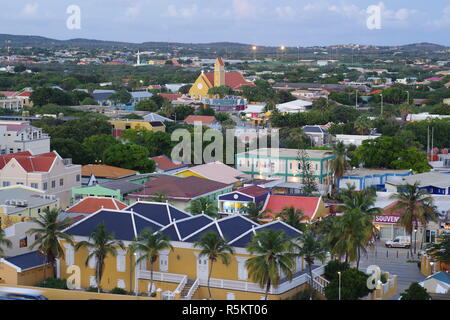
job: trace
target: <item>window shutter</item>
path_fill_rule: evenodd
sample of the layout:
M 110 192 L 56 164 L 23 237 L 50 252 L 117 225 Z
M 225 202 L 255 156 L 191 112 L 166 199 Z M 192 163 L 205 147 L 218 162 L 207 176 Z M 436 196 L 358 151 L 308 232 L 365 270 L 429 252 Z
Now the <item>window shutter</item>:
M 126 257 L 124 252 L 120 251 L 119 252 L 117 256 L 117 271 L 120 272 L 125 272 L 126 270 L 126 266 L 125 259 Z
M 95 269 L 96 265 L 96 258 L 95 256 L 91 256 L 93 257 L 89 258 L 88 265 L 89 268 L 94 269 Z M 89 249 L 89 255 L 94 251 L 93 249 Z
M 90 276 L 89 279 L 89 285 L 92 287 L 96 287 L 97 283 L 96 285 L 96 277 L 94 276 Z
M 125 281 L 122 279 L 118 279 L 117 283 L 117 287 L 120 288 L 125 289 Z

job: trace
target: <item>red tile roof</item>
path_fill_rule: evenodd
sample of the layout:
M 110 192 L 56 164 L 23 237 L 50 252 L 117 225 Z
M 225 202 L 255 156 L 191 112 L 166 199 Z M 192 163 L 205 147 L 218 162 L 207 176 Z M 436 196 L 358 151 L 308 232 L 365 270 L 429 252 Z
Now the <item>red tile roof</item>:
M 249 82 L 245 80 L 241 73 L 237 72 L 226 72 L 225 75 L 225 85 L 232 88 L 233 89 L 238 89 L 242 86 L 256 86 L 251 82 Z M 204 73 L 204 74 L 212 85 L 214 86 L 214 72 L 206 72 L 208 73 Z
M 375 90 L 369 93 L 369 95 L 377 94 L 378 93 L 382 93 L 382 90 L 380 89 L 376 89 L 378 90 Z
M 150 158 L 156 162 L 156 166 L 157 168 L 165 171 L 183 167 L 187 166 L 184 164 L 177 164 L 172 161 L 168 157 L 164 155 L 159 155 L 161 156 L 157 156 Z
M 25 91 L 17 95 L 20 96 L 27 97 L 32 96 L 30 95 L 34 92 L 32 91 Z
M 250 186 L 242 188 L 241 188 L 235 191 L 254 197 L 257 197 L 268 193 L 270 192 L 266 189 L 262 188 L 258 186 Z
M 168 176 L 157 178 L 144 184 L 146 188 L 142 191 L 128 195 L 127 198 L 143 198 L 152 197 L 158 194 L 162 194 L 166 196 L 170 199 L 174 199 L 178 201 L 189 201 L 193 198 L 227 187 L 228 185 L 223 183 L 201 178 L 195 176 L 191 176 L 186 178 Z
M 90 164 L 82 166 L 82 176 L 89 176 L 93 175 L 99 178 L 107 178 L 116 179 L 133 175 L 140 173 L 138 171 L 126 169 L 118 167 L 106 165 L 96 165 Z
M 301 209 L 305 215 L 311 219 L 315 214 L 321 197 L 304 197 L 300 196 L 280 195 L 270 195 L 264 209 L 267 217 L 273 218 L 281 211 L 286 207 L 293 207 L 296 209 Z
M 0 91 L 0 94 L 2 94 L 6 97 L 11 97 L 15 95 L 16 95 L 17 92 L 13 91 Z
M 214 122 L 215 121 L 215 117 L 213 116 L 207 116 L 193 115 L 189 115 L 184 121 L 185 123 L 189 123 L 194 124 L 194 122 L 200 122 L 203 124 L 210 124 Z
M 161 96 L 172 101 L 177 100 L 177 99 L 182 97 L 182 94 L 175 94 L 161 93 L 160 96 Z
M 15 154 L 1 155 L 0 158 L 0 169 L 3 169 L 5 165 L 11 161 L 11 159 L 15 159 L 22 167 L 25 171 L 30 172 L 47 172 L 49 171 L 57 156 L 58 155 L 54 152 L 45 153 L 33 156 L 30 152 L 26 151 L 25 152 L 13 153 Z
M 90 214 L 94 213 L 103 208 L 106 209 L 118 210 L 122 210 L 127 207 L 127 205 L 113 198 L 88 197 L 81 200 L 76 204 L 66 210 L 66 212 L 71 213 L 77 213 Z

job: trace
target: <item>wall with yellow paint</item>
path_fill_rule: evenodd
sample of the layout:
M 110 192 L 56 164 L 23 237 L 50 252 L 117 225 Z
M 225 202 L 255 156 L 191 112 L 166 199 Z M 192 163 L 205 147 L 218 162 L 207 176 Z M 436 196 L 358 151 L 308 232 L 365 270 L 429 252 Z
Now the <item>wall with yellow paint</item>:
M 201 178 L 206 179 L 206 177 L 200 175 L 190 170 L 185 170 L 175 173 L 175 175 L 181 177 L 186 178 L 192 176 L 198 177 Z
M 14 285 L 34 285 L 44 280 L 44 268 L 43 266 L 19 272 L 13 267 L 5 263 L 0 263 L 0 283 Z M 47 265 L 45 273 L 47 278 L 49 277 L 53 277 L 53 268 L 51 265 Z
M 209 97 L 208 93 L 209 89 L 213 87 L 213 86 L 204 74 L 202 73 L 197 79 L 192 86 L 189 91 L 189 95 L 194 98 L 196 99 L 204 97 L 206 98 Z
M 140 129 L 144 129 L 157 132 L 158 131 L 166 132 L 165 131 L 165 126 L 161 126 L 153 127 L 150 123 L 149 121 L 137 120 L 109 120 L 114 129 L 120 130 L 133 129 L 135 130 Z
M 56 200 L 54 203 L 48 204 L 43 205 L 30 208 L 25 208 L 21 211 L 16 212 L 13 214 L 5 214 L 5 208 L 0 206 L 0 220 L 1 228 L 4 229 L 16 223 L 21 222 L 28 221 L 32 217 L 38 217 L 39 214 L 43 212 L 43 210 L 49 207 L 49 209 L 58 208 L 58 204 Z

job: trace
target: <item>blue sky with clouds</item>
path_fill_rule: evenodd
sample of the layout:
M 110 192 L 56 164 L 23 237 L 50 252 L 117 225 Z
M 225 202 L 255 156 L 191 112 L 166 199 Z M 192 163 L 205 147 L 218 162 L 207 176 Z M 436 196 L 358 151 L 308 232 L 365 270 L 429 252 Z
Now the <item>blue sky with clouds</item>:
M 340 44 L 349 43 L 385 45 L 407 44 L 417 42 L 432 42 L 450 46 L 450 2 L 446 0 L 386 0 L 382 1 L 368 0 L 18 0 L 10 1 L 2 1 L 2 9 L 0 13 L 0 33 L 39 35 L 60 39 L 83 38 L 137 42 L 154 41 L 199 42 L 230 41 L 261 45 L 277 45 L 299 46 Z M 65 11 L 69 5 L 78 5 L 81 10 L 81 30 L 70 30 L 65 26 L 68 15 Z M 366 21 L 369 15 L 366 10 L 371 5 L 378 5 L 381 9 L 381 29 L 371 30 L 367 29 Z

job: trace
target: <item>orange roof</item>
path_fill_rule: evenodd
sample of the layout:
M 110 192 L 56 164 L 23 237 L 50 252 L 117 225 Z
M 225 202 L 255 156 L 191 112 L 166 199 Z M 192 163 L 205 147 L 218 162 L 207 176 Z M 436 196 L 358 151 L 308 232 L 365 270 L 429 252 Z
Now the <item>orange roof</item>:
M 268 218 L 272 218 L 286 207 L 293 207 L 296 209 L 301 209 L 305 216 L 309 217 L 309 219 L 313 218 L 316 213 L 321 197 L 304 197 L 300 196 L 280 195 L 270 195 L 270 196 L 265 206 L 264 210 Z
M 3 169 L 6 164 L 14 158 L 26 172 L 48 172 L 50 169 L 57 155 L 55 152 L 52 152 L 35 155 L 33 156 L 29 151 L 20 152 L 6 155 L 0 156 L 0 169 Z
M 225 65 L 223 59 L 222 58 L 218 58 L 217 57 L 216 62 L 218 62 L 219 65 L 224 66 Z
M 246 81 L 240 72 L 225 72 L 225 85 L 232 88 L 233 89 L 238 89 L 242 86 L 256 86 L 251 82 Z M 212 85 L 214 86 L 214 72 L 206 72 L 208 73 L 204 73 L 204 74 Z
M 182 97 L 182 94 L 174 93 L 175 94 L 166 93 L 162 93 L 158 95 L 160 95 L 160 96 L 172 101 L 177 100 L 177 99 Z
M 137 171 L 106 165 L 95 165 L 89 164 L 91 165 L 86 165 L 82 166 L 82 176 L 91 176 L 93 173 L 95 177 L 109 178 L 115 179 L 134 175 L 140 173 Z
M 214 122 L 215 121 L 215 117 L 213 116 L 209 116 L 193 115 L 189 115 L 184 121 L 185 123 L 189 123 L 200 122 L 204 124 L 210 124 Z
M 369 93 L 369 95 L 377 94 L 378 93 L 382 93 L 382 90 L 380 89 L 376 89 L 378 90 L 375 90 Z
M 76 213 L 91 214 L 96 212 L 101 209 L 123 210 L 126 206 L 125 204 L 113 198 L 88 197 L 81 200 L 76 204 L 66 210 L 66 212 L 71 213 Z

